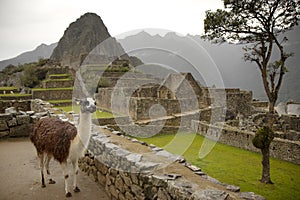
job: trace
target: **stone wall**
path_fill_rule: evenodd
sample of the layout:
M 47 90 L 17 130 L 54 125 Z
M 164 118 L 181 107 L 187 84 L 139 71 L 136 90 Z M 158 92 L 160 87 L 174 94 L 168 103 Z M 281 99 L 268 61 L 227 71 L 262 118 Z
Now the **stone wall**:
M 85 172 L 96 182 L 103 186 L 112 200 L 118 199 L 123 200 L 157 199 L 162 200 L 174 199 L 175 200 L 218 199 L 265 199 L 262 197 L 251 192 L 239 193 L 239 187 L 225 184 L 209 176 L 196 167 L 186 162 L 182 157 L 174 155 L 153 145 L 140 144 L 137 140 L 112 134 L 105 134 L 102 130 L 94 131 L 90 141 L 89 150 L 85 157 L 80 160 L 79 165 L 81 169 Z M 117 131 L 113 131 L 117 135 Z
M 64 88 L 73 87 L 74 83 L 74 80 L 65 80 L 61 79 L 63 80 L 47 80 L 42 82 L 43 88 Z
M 255 152 L 259 152 L 260 150 L 254 147 L 252 143 L 252 139 L 254 138 L 255 133 L 247 131 L 243 131 L 233 127 L 229 126 L 220 127 L 216 126 L 209 125 L 208 123 L 199 121 L 192 121 L 194 131 L 204 136 L 211 135 L 215 137 L 219 137 L 218 142 L 229 145 Z M 271 144 L 270 149 L 270 154 L 272 157 L 295 163 L 300 164 L 300 141 L 293 141 L 286 139 L 278 138 L 274 138 Z
M 33 125 L 33 121 L 29 115 L 30 114 L 23 113 L 25 114 L 19 114 L 3 113 L 1 114 L 0 115 L 0 138 L 3 137 L 18 137 L 29 136 L 30 132 L 32 131 Z
M 73 91 L 73 89 L 71 88 L 69 89 L 63 89 L 65 90 L 57 89 L 52 89 L 48 90 L 46 89 L 36 90 L 32 90 L 32 99 L 36 99 L 51 100 L 57 100 L 68 99 L 72 99 Z
M 8 100 L 6 101 L 0 101 L 0 113 L 4 113 L 6 108 L 12 107 L 16 108 L 17 111 L 30 111 L 30 108 L 31 100 Z
M 240 114 L 244 115 L 246 117 L 251 115 L 252 113 L 252 92 L 250 91 L 243 91 L 237 88 L 226 88 L 222 89 L 216 88 L 202 88 L 202 90 L 203 96 L 200 98 L 203 98 L 203 102 L 216 106 L 225 106 L 226 104 L 227 109 L 235 115 Z

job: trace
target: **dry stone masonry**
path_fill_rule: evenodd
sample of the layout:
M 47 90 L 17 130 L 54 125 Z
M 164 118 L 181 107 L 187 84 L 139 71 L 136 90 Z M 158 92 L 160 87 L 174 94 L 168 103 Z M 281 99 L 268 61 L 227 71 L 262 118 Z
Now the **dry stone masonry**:
M 185 162 L 184 158 L 180 156 L 172 154 L 164 150 L 153 145 L 149 145 L 131 138 L 123 136 L 119 131 L 112 131 L 112 134 L 109 134 L 98 127 L 94 126 L 88 152 L 85 157 L 80 160 L 80 168 L 106 189 L 111 199 L 131 200 L 138 199 L 189 199 L 191 200 L 202 199 L 264 199 L 264 198 L 251 192 L 239 193 L 239 187 L 222 183 L 215 179 L 207 175 L 197 167 Z M 176 172 L 184 172 L 184 176 L 166 168 L 177 168 Z M 136 148 L 126 148 L 121 145 L 126 143 L 130 146 L 135 145 Z M 117 140 L 121 143 L 118 146 L 113 140 Z M 142 153 L 141 150 L 143 148 L 148 150 Z M 191 177 L 200 181 L 192 181 Z M 139 152 L 132 149 L 141 149 Z

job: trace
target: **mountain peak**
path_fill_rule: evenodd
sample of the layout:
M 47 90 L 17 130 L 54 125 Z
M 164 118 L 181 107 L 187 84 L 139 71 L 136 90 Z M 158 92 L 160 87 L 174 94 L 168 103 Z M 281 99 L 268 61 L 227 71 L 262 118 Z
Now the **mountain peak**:
M 86 55 L 99 44 L 105 40 L 111 37 L 108 31 L 101 18 L 97 14 L 93 13 L 86 13 L 83 15 L 74 22 L 73 21 L 65 31 L 63 36 L 58 43 L 57 47 L 54 50 L 50 58 L 52 60 L 59 61 L 63 65 L 68 65 L 76 68 L 80 66 L 80 64 Z

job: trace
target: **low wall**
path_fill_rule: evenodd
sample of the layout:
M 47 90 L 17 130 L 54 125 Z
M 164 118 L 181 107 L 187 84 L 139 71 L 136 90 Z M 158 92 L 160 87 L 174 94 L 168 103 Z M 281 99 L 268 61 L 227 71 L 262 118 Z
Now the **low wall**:
M 181 158 L 154 146 L 141 145 L 137 140 L 105 133 L 100 128 L 98 131 L 94 131 L 91 138 L 89 146 L 89 153 L 79 161 L 79 165 L 82 171 L 86 172 L 93 180 L 103 186 L 108 193 L 110 199 L 131 200 L 154 199 L 169 200 L 167 199 L 182 200 L 211 199 L 218 199 L 222 200 L 229 199 L 265 199 L 253 193 L 240 193 L 238 187 L 224 184 L 213 178 L 207 175 L 198 168 L 187 163 Z
M 208 123 L 199 121 L 193 121 L 192 126 L 195 131 L 201 135 L 205 136 L 207 135 L 211 135 L 215 137 L 219 137 L 218 142 L 232 146 L 256 152 L 260 152 L 260 150 L 252 145 L 252 140 L 256 134 L 252 132 L 239 130 L 233 127 L 225 126 L 222 128 L 215 126 L 209 125 Z M 285 139 L 278 138 L 274 138 L 270 146 L 270 154 L 272 157 L 298 164 L 300 164 L 300 141 L 293 141 Z
M 52 89 L 50 90 L 32 90 L 32 99 L 52 100 L 72 99 L 73 91 L 73 89 Z
M 47 80 L 42 82 L 43 88 L 62 88 L 73 87 L 74 83 L 74 80 Z
M 17 111 L 28 111 L 32 110 L 30 108 L 31 100 L 9 100 L 5 101 L 0 101 L 0 113 L 4 113 L 6 108 L 12 107 L 16 108 Z
M 3 137 L 18 137 L 29 136 L 33 128 L 33 121 L 29 115 L 23 114 L 19 115 L 13 114 L 8 114 L 2 113 L 4 114 L 0 114 L 0 138 Z

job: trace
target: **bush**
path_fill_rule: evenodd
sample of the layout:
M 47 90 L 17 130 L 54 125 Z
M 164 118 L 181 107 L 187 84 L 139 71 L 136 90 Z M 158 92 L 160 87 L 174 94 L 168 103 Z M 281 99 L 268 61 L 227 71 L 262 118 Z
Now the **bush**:
M 274 138 L 274 133 L 272 129 L 266 126 L 259 128 L 256 132 L 255 136 L 252 141 L 253 145 L 257 148 L 261 149 L 268 148 L 270 144 Z

